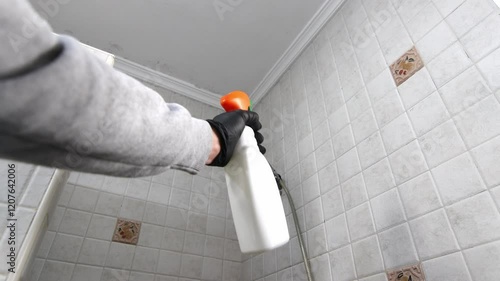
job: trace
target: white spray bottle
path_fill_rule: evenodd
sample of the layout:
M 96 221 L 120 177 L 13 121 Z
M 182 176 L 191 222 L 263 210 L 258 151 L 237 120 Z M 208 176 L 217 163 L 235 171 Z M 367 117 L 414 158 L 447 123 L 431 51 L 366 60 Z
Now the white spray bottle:
M 260 152 L 252 129 L 247 126 L 244 130 L 241 137 L 236 146 L 231 159 L 224 169 L 226 181 L 233 218 L 241 252 L 246 253 L 256 253 L 274 249 L 283 245 L 289 241 L 289 234 L 284 211 L 278 188 L 272 169 L 267 160 Z M 226 111 L 242 109 L 251 110 L 250 98 L 243 92 L 235 91 L 221 98 L 221 104 Z

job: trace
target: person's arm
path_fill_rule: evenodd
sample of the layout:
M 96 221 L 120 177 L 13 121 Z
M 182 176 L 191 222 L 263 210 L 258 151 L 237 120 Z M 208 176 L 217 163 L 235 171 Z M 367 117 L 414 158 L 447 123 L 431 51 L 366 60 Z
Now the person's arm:
M 74 170 L 122 176 L 143 176 L 159 173 L 169 168 L 175 168 L 194 173 L 217 156 L 217 142 L 213 139 L 215 135 L 206 121 L 194 118 L 181 105 L 165 103 L 160 95 L 133 79 L 113 69 L 104 63 L 96 59 L 75 40 L 68 37 L 56 37 L 46 22 L 40 19 L 25 0 L 0 1 L 0 157 Z M 29 31 L 29 21 L 36 23 L 34 30 Z

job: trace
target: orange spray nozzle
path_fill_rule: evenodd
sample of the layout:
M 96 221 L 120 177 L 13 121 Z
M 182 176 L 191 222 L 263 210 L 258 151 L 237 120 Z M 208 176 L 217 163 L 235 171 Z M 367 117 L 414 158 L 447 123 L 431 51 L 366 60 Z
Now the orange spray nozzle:
M 233 91 L 224 96 L 220 99 L 220 102 L 222 106 L 225 110 L 227 112 L 238 110 L 251 110 L 251 103 L 250 99 L 246 93 L 242 91 Z

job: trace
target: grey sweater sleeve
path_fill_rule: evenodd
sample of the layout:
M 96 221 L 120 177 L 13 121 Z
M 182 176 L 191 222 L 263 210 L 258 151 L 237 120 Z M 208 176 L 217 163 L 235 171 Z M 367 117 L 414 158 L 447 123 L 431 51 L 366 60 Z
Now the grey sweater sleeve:
M 39 17 L 25 0 L 0 1 L 0 157 L 66 169 L 128 177 L 143 176 L 160 173 L 170 168 L 180 169 L 195 174 L 207 160 L 212 144 L 211 128 L 206 121 L 193 118 L 187 110 L 178 104 L 165 103 L 161 96 L 139 82 L 119 72 L 97 59 L 72 38 L 55 36 L 46 22 Z M 20 72 L 58 44 L 62 46 L 60 54 L 48 64 L 25 73 Z M 30 24 L 34 30 L 26 32 Z

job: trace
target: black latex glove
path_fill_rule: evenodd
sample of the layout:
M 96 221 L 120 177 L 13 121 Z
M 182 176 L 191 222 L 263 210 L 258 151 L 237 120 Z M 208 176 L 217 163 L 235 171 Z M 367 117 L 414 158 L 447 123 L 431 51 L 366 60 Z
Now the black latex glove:
M 215 131 L 219 138 L 221 149 L 219 153 L 209 166 L 216 166 L 223 167 L 227 165 L 233 155 L 234 149 L 245 127 L 248 126 L 252 128 L 254 132 L 260 152 L 264 154 L 266 150 L 261 144 L 263 142 L 264 138 L 261 133 L 257 132 L 263 127 L 259 121 L 259 115 L 255 112 L 240 110 L 228 112 L 218 115 L 211 120 L 207 120 L 207 121 Z

